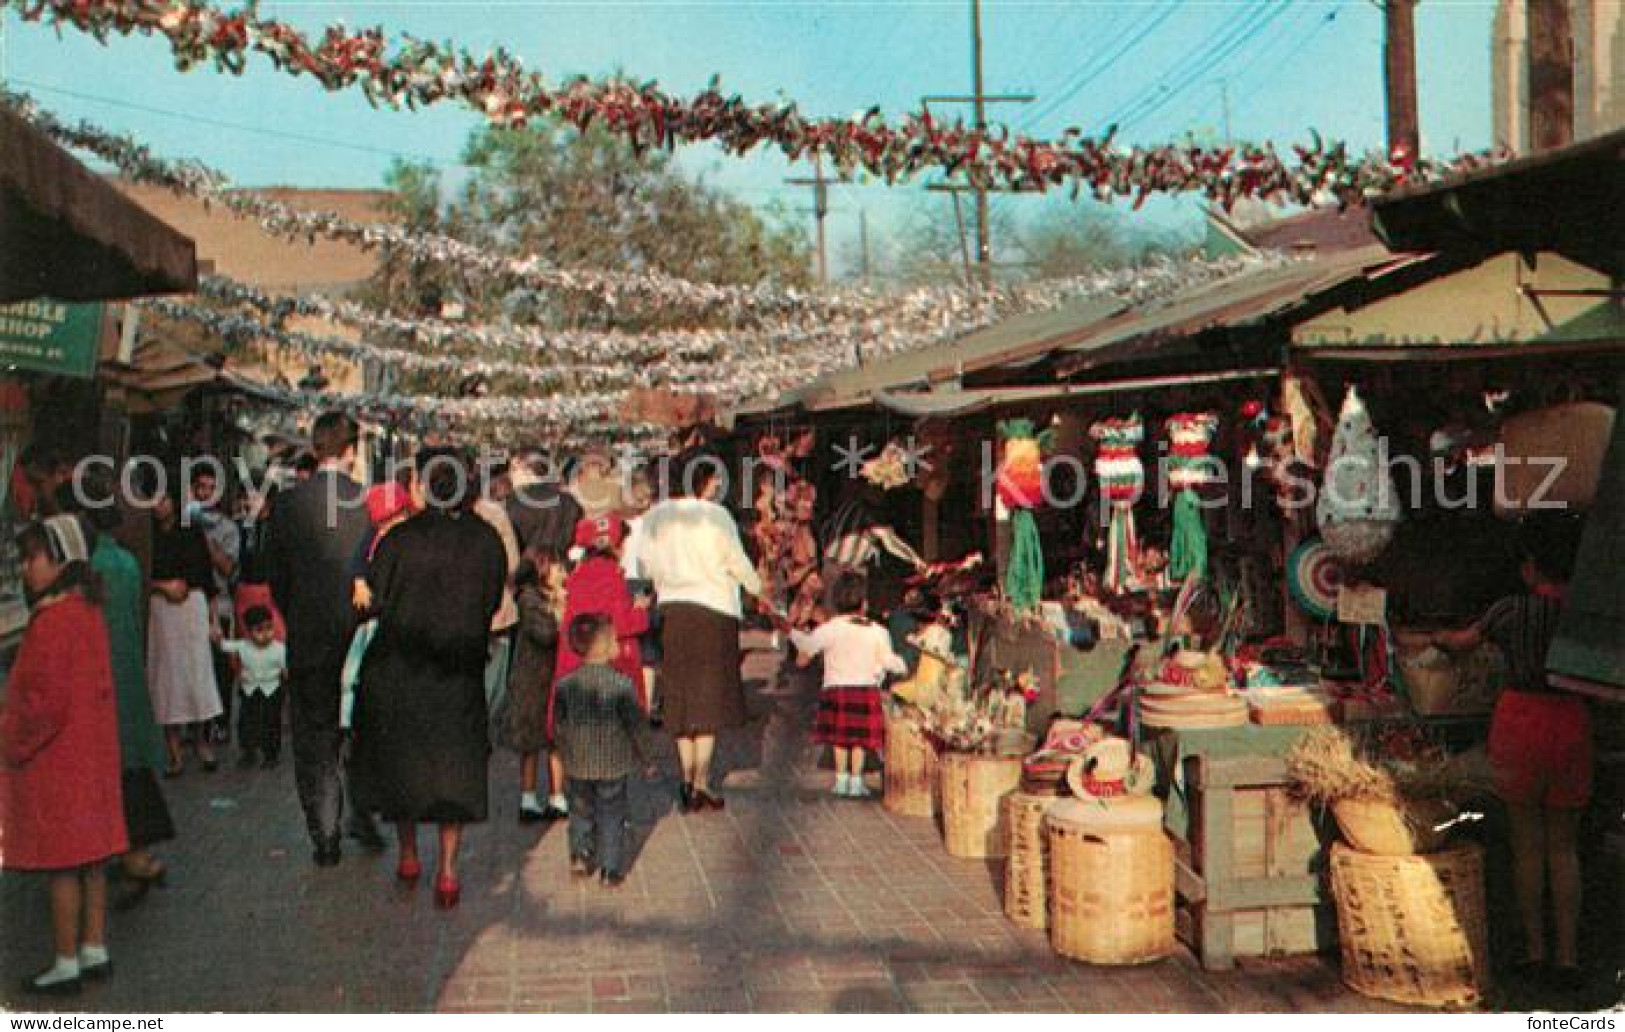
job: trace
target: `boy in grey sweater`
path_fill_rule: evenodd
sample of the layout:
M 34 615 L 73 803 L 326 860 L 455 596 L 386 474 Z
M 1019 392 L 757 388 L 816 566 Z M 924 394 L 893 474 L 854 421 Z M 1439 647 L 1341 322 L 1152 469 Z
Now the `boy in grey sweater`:
M 610 665 L 620 648 L 613 623 L 606 614 L 583 614 L 572 621 L 567 632 L 569 646 L 583 657 L 583 665 L 555 685 L 553 722 L 555 746 L 567 774 L 566 789 L 569 802 L 569 842 L 572 876 L 585 878 L 599 873 L 605 885 L 614 888 L 625 882 L 625 841 L 628 812 L 628 783 L 633 774 L 652 775 L 654 756 L 647 718 L 638 705 L 633 682 Z

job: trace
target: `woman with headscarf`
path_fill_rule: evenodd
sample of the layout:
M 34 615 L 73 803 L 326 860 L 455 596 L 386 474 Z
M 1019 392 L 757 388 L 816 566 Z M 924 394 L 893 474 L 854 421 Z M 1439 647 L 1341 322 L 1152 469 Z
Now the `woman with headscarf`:
M 121 802 L 118 721 L 107 631 L 99 604 L 100 584 L 90 565 L 88 534 L 77 516 L 59 515 L 26 526 L 18 537 L 24 584 L 34 609 L 8 678 L 4 708 L 0 710 L 0 868 L 48 873 L 54 947 L 54 964 L 23 984 L 26 992 L 54 995 L 77 993 L 84 979 L 109 977 L 112 967 L 107 948 L 105 861 L 126 851 L 128 845 Z
M 394 529 L 379 545 L 367 573 L 379 629 L 363 660 L 353 719 L 356 753 L 354 776 L 360 803 L 397 825 L 399 845 L 397 879 L 412 887 L 422 873 L 416 838 L 418 822 L 438 823 L 440 850 L 434 900 L 440 909 L 455 908 L 461 895 L 456 862 L 464 825 L 488 818 L 488 715 L 484 681 L 490 623 L 500 604 L 507 577 L 507 555 L 498 534 L 471 510 L 476 496 L 465 459 L 456 450 L 433 448 L 419 452 L 414 488 L 420 512 Z
M 211 627 L 207 595 L 214 587 L 214 571 L 208 543 L 201 527 L 184 518 L 177 497 L 165 493 L 155 501 L 151 587 L 152 599 L 148 620 L 148 655 L 151 696 L 156 719 L 164 728 L 167 757 L 166 776 L 174 777 L 183 771 L 182 736 L 189 726 L 194 728 L 193 745 L 206 771 L 216 770 L 217 760 L 204 725 L 223 713 L 211 650 Z

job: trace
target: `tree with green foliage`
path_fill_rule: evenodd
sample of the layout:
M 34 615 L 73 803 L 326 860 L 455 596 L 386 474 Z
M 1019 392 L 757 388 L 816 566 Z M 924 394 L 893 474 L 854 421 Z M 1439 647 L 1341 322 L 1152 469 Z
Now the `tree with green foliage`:
M 636 151 L 625 141 L 594 126 L 583 133 L 566 126 L 545 124 L 523 128 L 482 128 L 473 133 L 464 150 L 467 181 L 448 199 L 440 173 L 425 165 L 398 163 L 390 170 L 391 215 L 412 229 L 446 232 L 493 250 L 518 255 L 536 255 L 560 267 L 661 272 L 691 280 L 729 284 L 807 286 L 811 281 L 806 233 L 771 212 L 766 216 L 681 172 L 665 151 Z M 693 324 L 696 315 L 686 311 L 619 310 L 591 297 L 552 292 L 541 294 L 510 283 L 474 284 L 453 268 L 424 266 L 400 255 L 383 261 L 367 295 L 375 303 L 427 314 L 449 301 L 461 301 L 472 319 L 515 318 L 559 327 L 608 326 L 637 330 Z

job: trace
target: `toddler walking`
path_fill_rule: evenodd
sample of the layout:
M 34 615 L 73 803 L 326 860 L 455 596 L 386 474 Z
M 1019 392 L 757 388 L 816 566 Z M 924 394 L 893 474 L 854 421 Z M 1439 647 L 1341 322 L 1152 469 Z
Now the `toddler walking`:
M 568 628 L 568 645 L 581 661 L 579 666 L 556 684 L 554 691 L 554 746 L 565 766 L 569 817 L 568 831 L 572 875 L 585 878 L 598 873 L 607 887 L 616 888 L 625 881 L 625 845 L 629 778 L 635 773 L 652 774 L 654 755 L 647 720 L 638 702 L 632 679 L 612 666 L 620 647 L 613 621 L 607 614 L 589 613 L 574 617 Z
M 240 752 L 238 767 L 244 769 L 254 765 L 257 755 L 263 769 L 271 769 L 278 765 L 281 745 L 282 689 L 287 673 L 285 644 L 276 638 L 276 624 L 271 610 L 264 606 L 252 606 L 243 615 L 248 638 L 227 640 L 220 645 L 222 652 L 236 659 L 240 669 L 238 685 L 238 740 Z
M 812 740 L 833 748 L 837 776 L 833 791 L 836 796 L 862 799 L 871 795 L 863 780 L 867 752 L 884 746 L 884 718 L 880 688 L 887 674 L 906 675 L 907 667 L 893 650 L 888 630 L 867 618 L 867 588 L 862 576 L 848 573 L 837 578 L 831 593 L 836 615 L 812 631 L 792 631 L 791 639 L 798 652 L 798 665 L 807 667 L 820 655 L 824 659 L 822 687 Z

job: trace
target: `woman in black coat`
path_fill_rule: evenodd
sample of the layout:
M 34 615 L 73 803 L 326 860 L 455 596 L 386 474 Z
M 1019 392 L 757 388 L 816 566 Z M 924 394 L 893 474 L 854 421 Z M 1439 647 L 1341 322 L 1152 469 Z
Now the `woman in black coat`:
M 397 824 L 399 839 L 398 879 L 413 886 L 422 872 L 415 839 L 418 821 L 439 823 L 440 854 L 435 889 L 436 905 L 444 910 L 456 906 L 460 893 L 456 864 L 463 824 L 487 818 L 488 719 L 484 683 L 489 624 L 500 603 L 507 574 L 506 553 L 496 531 L 471 511 L 474 494 L 467 464 L 460 453 L 449 449 L 425 449 L 417 458 L 419 513 L 383 538 L 367 572 L 380 623 L 362 666 L 354 716 L 357 791 L 365 805 Z

